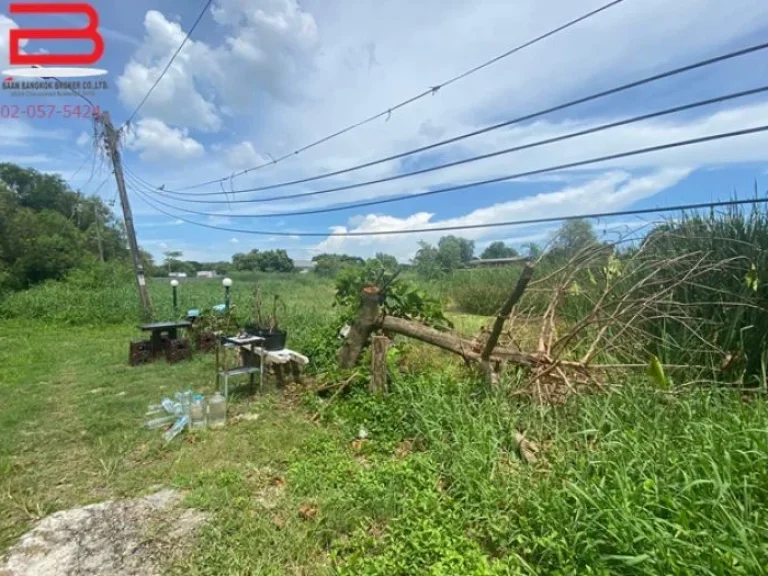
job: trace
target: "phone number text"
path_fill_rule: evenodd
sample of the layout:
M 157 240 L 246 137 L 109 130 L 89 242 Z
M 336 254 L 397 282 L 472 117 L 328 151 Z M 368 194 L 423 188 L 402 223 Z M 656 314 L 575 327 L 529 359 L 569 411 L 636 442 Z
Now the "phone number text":
M 100 114 L 100 110 L 98 106 L 94 107 L 87 105 L 67 105 L 39 104 L 31 104 L 29 105 L 4 105 L 0 106 L 0 118 L 5 119 L 35 119 L 39 118 L 90 119 Z

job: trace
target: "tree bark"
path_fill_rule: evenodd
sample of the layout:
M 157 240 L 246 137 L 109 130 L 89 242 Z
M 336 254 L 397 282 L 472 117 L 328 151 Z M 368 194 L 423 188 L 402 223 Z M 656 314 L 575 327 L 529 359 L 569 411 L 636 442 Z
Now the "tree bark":
M 348 369 L 355 366 L 371 334 L 376 327 L 378 316 L 379 293 L 377 286 L 366 286 L 363 290 L 361 307 L 357 318 L 351 328 L 344 344 L 338 353 L 338 360 L 341 368 Z
M 514 306 L 521 298 L 526 288 L 532 277 L 534 269 L 533 264 L 527 263 L 524 268 L 513 291 L 503 305 L 498 313 L 489 337 L 481 354 L 480 361 L 481 368 L 487 382 L 492 385 L 498 384 L 498 376 L 497 372 L 491 364 L 490 358 L 497 344 L 502 329 Z
M 439 331 L 418 322 L 396 317 L 388 316 L 381 321 L 381 327 L 385 330 L 410 337 L 438 347 L 444 350 L 455 353 L 469 362 L 479 362 L 481 357 L 480 353 L 474 349 L 471 341 L 462 338 L 454 332 Z M 523 365 L 532 365 L 536 363 L 536 358 L 532 355 L 513 350 L 501 348 L 495 348 L 492 353 L 491 358 L 511 361 Z
M 385 394 L 387 391 L 387 353 L 390 341 L 388 337 L 384 336 L 374 336 L 372 339 L 372 359 L 370 389 L 371 392 L 377 394 Z
M 475 361 L 479 360 L 479 354 L 472 350 L 472 342 L 463 339 L 453 332 L 443 332 L 414 321 L 392 316 L 385 316 L 381 324 L 384 330 L 408 336 L 462 356 L 467 361 Z
M 489 359 L 496 345 L 503 326 L 510 314 L 514 306 L 521 298 L 526 288 L 532 277 L 534 269 L 533 265 L 528 262 L 524 268 L 512 293 L 503 305 L 498 314 L 481 356 L 485 362 Z

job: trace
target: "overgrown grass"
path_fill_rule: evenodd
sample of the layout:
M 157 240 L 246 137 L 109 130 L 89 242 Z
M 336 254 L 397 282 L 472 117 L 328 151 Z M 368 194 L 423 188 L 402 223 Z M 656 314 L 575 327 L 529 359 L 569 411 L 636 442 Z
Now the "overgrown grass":
M 76 272 L 66 281 L 45 283 L 26 291 L 10 294 L 0 305 L 0 318 L 35 319 L 57 324 L 80 325 L 98 325 L 128 323 L 136 323 L 140 317 L 134 277 L 127 268 L 114 266 L 97 267 Z M 279 294 L 286 305 L 285 312 L 280 307 L 280 321 L 289 324 L 311 322 L 312 315 L 322 317 L 328 314 L 333 295 L 332 283 L 312 275 L 284 274 L 239 274 L 233 283 L 231 296 L 235 315 L 245 320 L 250 313 L 252 290 L 258 285 L 268 309 L 273 294 Z M 178 289 L 179 315 L 184 316 L 189 309 L 209 310 L 215 305 L 224 303 L 224 291 L 220 279 L 182 279 Z M 150 279 L 148 283 L 155 319 L 170 319 L 174 317 L 171 287 L 166 279 Z
M 768 412 L 764 399 L 717 390 L 662 393 L 638 381 L 625 381 L 620 392 L 571 398 L 565 406 L 543 407 L 513 397 L 516 375 L 492 391 L 447 355 L 414 344 L 392 349 L 402 371 L 393 372 L 392 393 L 384 399 L 371 396 L 359 387 L 331 402 L 313 395 L 235 395 L 229 413 L 257 412 L 259 420 L 231 423 L 223 431 L 198 433 L 163 449 L 157 433 L 140 429 L 146 405 L 185 386 L 210 394 L 214 384 L 212 356 L 198 355 L 192 361 L 171 366 L 161 362 L 136 368 L 127 367 L 127 341 L 136 334 L 135 292 L 130 277 L 84 276 L 13 295 L 1 305 L 0 342 L 0 435 L 0 548 L 6 548 L 39 517 L 71 506 L 173 486 L 189 491 L 187 503 L 212 514 L 193 553 L 171 569 L 174 574 L 486 575 L 671 574 L 750 575 L 768 572 Z M 311 276 L 236 278 L 232 300 L 240 311 L 247 308 L 254 281 L 268 294 L 279 291 L 287 304 L 282 320 L 292 345 L 312 357 L 312 371 L 332 366 L 337 345 L 331 285 Z M 193 281 L 180 285 L 181 309 L 204 308 L 224 301 L 220 281 Z M 515 432 L 521 428 L 543 447 L 538 465 L 521 464 L 515 453 Z M 158 318 L 172 316 L 170 290 L 165 281 L 152 281 L 151 288 Z M 457 327 L 473 333 L 483 318 L 459 315 Z M 321 425 L 308 418 L 319 411 L 323 416 Z
M 768 413 L 762 401 L 745 401 L 730 393 L 702 392 L 670 397 L 639 385 L 617 394 L 577 398 L 565 407 L 538 409 L 526 404 L 511 406 L 505 394 L 489 394 L 476 384 L 439 375 L 404 382 L 385 408 L 371 410 L 365 397 L 339 408 L 351 434 L 360 424 L 377 430 L 371 442 L 390 446 L 394 436 L 409 437 L 424 450 L 416 456 L 422 476 L 415 492 L 401 488 L 400 507 L 383 509 L 392 515 L 378 539 L 363 531 L 356 533 L 339 554 L 345 574 L 719 574 L 764 574 L 768 566 Z M 525 427 L 530 437 L 543 442 L 545 464 L 531 467 L 520 464 L 514 455 L 514 428 Z

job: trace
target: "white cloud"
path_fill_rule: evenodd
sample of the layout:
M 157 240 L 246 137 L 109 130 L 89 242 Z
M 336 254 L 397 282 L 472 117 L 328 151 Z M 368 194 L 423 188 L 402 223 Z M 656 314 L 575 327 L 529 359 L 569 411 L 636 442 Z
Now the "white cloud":
M 344 226 L 332 227 L 332 233 L 395 231 L 443 227 L 481 225 L 510 221 L 576 215 L 582 213 L 618 211 L 640 200 L 651 196 L 678 183 L 690 173 L 689 169 L 677 168 L 662 170 L 643 177 L 635 177 L 623 172 L 612 172 L 578 186 L 572 186 L 553 192 L 544 193 L 475 210 L 463 216 L 435 221 L 432 214 L 424 212 L 417 213 L 405 218 L 371 214 L 357 218 L 355 224 L 348 228 Z M 330 236 L 315 246 L 319 250 L 329 252 L 341 252 L 360 255 L 367 255 L 380 250 L 390 253 L 401 259 L 412 259 L 420 240 L 436 242 L 439 237 L 453 232 L 438 231 L 425 233 L 358 237 Z M 531 234 L 525 231 L 525 227 L 480 228 L 454 232 L 469 239 L 480 239 L 522 229 L 525 235 L 517 237 L 517 242 L 531 242 Z M 507 237 L 507 241 L 514 242 L 515 236 Z M 539 238 L 538 232 L 532 237 Z
M 226 31 L 219 45 L 210 45 L 201 41 L 188 41 L 146 103 L 143 112 L 148 115 L 161 117 L 171 124 L 208 131 L 218 131 L 223 124 L 218 104 L 225 105 L 228 111 L 242 111 L 266 95 L 276 99 L 291 100 L 301 93 L 299 81 L 311 65 L 311 54 L 317 43 L 317 27 L 312 16 L 299 8 L 297 0 L 218 0 L 212 11 L 214 19 Z M 171 21 L 155 9 L 146 13 L 144 43 L 136 52 L 117 81 L 121 101 L 129 108 L 137 106 L 164 68 L 169 59 L 184 39 L 185 33 L 177 22 Z
M 92 139 L 91 135 L 84 131 L 81 132 L 76 141 L 76 145 L 79 147 L 85 147 L 91 144 Z
M 234 237 L 230 239 L 230 243 L 235 244 L 239 244 L 240 242 L 240 240 L 238 238 Z
M 142 115 L 161 117 L 168 123 L 202 130 L 215 131 L 221 127 L 221 120 L 214 104 L 197 91 L 193 71 L 210 58 L 209 49 L 203 44 L 190 40 L 179 54 L 142 108 Z M 159 11 L 151 10 L 146 13 L 144 22 L 145 30 L 144 43 L 136 52 L 117 81 L 119 98 L 129 110 L 138 106 L 162 72 L 172 55 L 184 39 L 185 33 L 178 23 L 168 21 Z
M 12 28 L 17 30 L 18 26 L 14 20 L 0 13 L 0 61 L 1 69 L 4 69 L 10 65 L 9 58 L 9 32 Z M 20 47 L 26 46 L 28 42 L 27 40 L 20 40 Z M 22 54 L 25 51 L 21 50 Z
M 263 164 L 268 160 L 256 152 L 252 143 L 248 141 L 244 141 L 223 150 L 224 159 L 225 165 L 233 170 L 240 170 Z
M 198 158 L 204 155 L 205 149 L 200 143 L 188 136 L 187 130 L 172 128 L 157 118 L 145 118 L 137 122 L 126 137 L 126 144 L 129 149 L 140 151 L 140 157 L 146 161 L 161 162 L 169 159 L 183 161 Z

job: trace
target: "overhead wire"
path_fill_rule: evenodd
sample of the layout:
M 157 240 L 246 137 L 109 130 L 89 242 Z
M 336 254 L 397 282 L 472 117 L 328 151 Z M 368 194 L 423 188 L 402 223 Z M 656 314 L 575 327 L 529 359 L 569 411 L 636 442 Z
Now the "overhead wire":
M 768 198 L 755 198 L 714 202 L 681 204 L 664 207 L 649 208 L 604 212 L 586 213 L 564 216 L 557 216 L 468 225 L 440 226 L 425 228 L 360 232 L 287 232 L 243 229 L 220 226 L 193 221 L 166 211 L 156 205 L 148 195 L 141 191 L 132 188 L 147 204 L 158 212 L 186 223 L 210 229 L 246 234 L 266 236 L 329 237 L 360 237 L 402 235 L 421 233 L 440 232 L 520 226 L 588 219 L 598 219 L 623 216 L 631 216 L 706 209 L 712 210 L 719 207 L 762 204 L 768 203 Z
M 88 154 L 84 155 L 83 161 L 73 174 L 66 180 L 66 185 L 69 186 L 72 181 L 80 172 L 91 158 L 93 158 L 95 163 L 95 150 L 91 150 L 91 154 L 89 156 Z
M 121 129 L 127 125 L 132 121 L 149 98 L 159 83 L 168 71 L 179 54 L 188 41 L 202 19 L 212 4 L 213 0 L 207 0 L 203 8 L 193 24 L 161 73 L 139 103 L 132 113 L 119 129 Z
M 260 198 L 241 200 L 207 200 L 180 198 L 162 191 L 152 190 L 153 193 L 177 202 L 205 204 L 234 204 L 241 203 L 254 204 L 318 196 L 336 192 L 355 189 L 420 175 L 513 153 L 601 132 L 611 129 L 689 110 L 768 92 L 768 84 L 760 87 L 702 100 L 628 118 L 529 143 L 421 169 L 366 181 L 342 185 L 321 190 Z
M 728 132 L 723 132 L 706 136 L 683 140 L 665 144 L 646 147 L 631 151 L 605 155 L 585 160 L 570 162 L 544 168 L 520 172 L 513 174 L 436 189 L 423 192 L 323 208 L 300 211 L 278 212 L 263 214 L 245 214 L 211 213 L 192 210 L 173 205 L 156 198 L 153 199 L 160 204 L 182 212 L 201 216 L 235 218 L 274 218 L 322 214 L 343 211 L 404 201 L 456 191 L 538 175 L 566 170 L 614 160 L 621 159 L 676 148 L 764 132 L 768 130 L 768 124 L 757 127 Z
M 273 184 L 228 191 L 227 194 L 234 194 L 261 191 L 310 182 L 348 173 L 431 150 L 483 134 L 557 112 L 661 80 L 746 55 L 767 49 L 768 41 L 702 60 L 680 67 L 656 74 L 543 109 L 433 143 L 406 151 L 352 166 L 347 168 L 305 178 Z M 196 185 L 164 190 L 165 193 L 187 196 L 206 196 L 223 195 L 224 191 L 181 194 L 181 191 L 231 179 L 225 178 L 210 181 Z M 158 190 L 160 187 L 149 184 Z
M 436 94 L 442 88 L 459 81 L 495 63 L 599 14 L 623 2 L 625 0 L 614 0 L 536 37 L 439 84 L 431 87 L 413 96 L 363 120 L 359 121 L 277 158 L 250 168 L 235 172 L 228 176 L 181 188 L 177 190 L 191 189 L 221 182 L 231 181 L 235 177 L 239 176 L 271 166 L 338 137 L 362 126 L 384 117 L 388 117 L 394 112 L 428 96 Z

